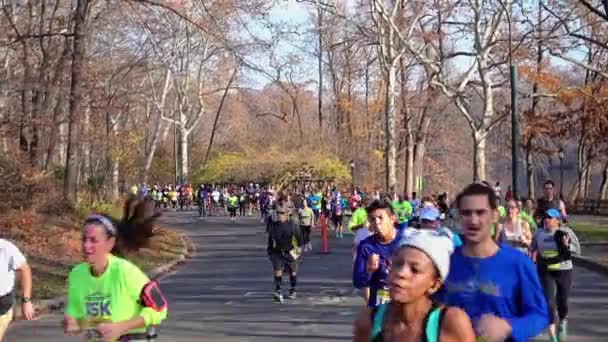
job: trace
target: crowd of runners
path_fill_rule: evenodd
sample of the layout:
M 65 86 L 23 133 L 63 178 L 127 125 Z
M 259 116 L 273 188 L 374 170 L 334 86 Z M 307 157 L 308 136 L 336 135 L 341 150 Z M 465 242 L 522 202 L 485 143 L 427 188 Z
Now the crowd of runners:
M 568 297 L 572 282 L 572 258 L 581 252 L 577 237 L 568 226 L 566 206 L 554 193 L 554 183 L 548 180 L 544 185 L 544 196 L 536 201 L 515 199 L 509 189 L 503 196 L 499 184 L 471 183 L 452 199 L 445 193 L 418 198 L 417 194 L 383 194 L 378 191 L 364 192 L 357 188 L 343 191 L 332 185 L 316 186 L 308 184 L 282 191 L 256 184 L 230 185 L 133 186 L 121 220 L 102 215 L 91 215 L 84 221 L 82 234 L 83 262 L 74 267 L 69 276 L 67 296 L 68 300 L 63 325 L 66 334 L 85 334 L 88 341 L 156 341 L 156 328 L 167 316 L 167 304 L 157 282 L 150 279 L 123 256 L 144 246 L 152 235 L 154 222 L 160 208 L 191 209 L 198 206 L 200 216 L 229 216 L 234 223 L 237 216 L 258 216 L 267 229 L 267 252 L 273 271 L 273 300 L 279 303 L 296 298 L 298 267 L 303 254 L 312 250 L 311 230 L 321 224 L 335 234 L 336 239 L 343 239 L 346 231 L 353 234 L 353 286 L 363 299 L 361 313 L 354 324 L 354 341 L 527 341 L 547 329 L 550 342 L 567 341 Z M 34 317 L 31 302 L 31 274 L 24 255 L 9 241 L 0 239 L 0 264 L 9 276 L 0 280 L 0 341 L 12 317 L 14 276 L 21 273 L 23 290 L 22 309 L 26 319 Z M 289 288 L 284 297 L 283 274 L 289 277 Z

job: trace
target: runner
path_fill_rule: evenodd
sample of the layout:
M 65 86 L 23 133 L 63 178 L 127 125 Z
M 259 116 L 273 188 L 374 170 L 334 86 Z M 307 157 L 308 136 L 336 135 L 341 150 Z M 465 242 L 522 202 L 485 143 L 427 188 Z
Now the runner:
M 410 202 L 405 200 L 404 196 L 400 195 L 394 194 L 392 205 L 397 217 L 398 223 L 400 228 L 404 228 L 408 227 L 410 218 L 411 218 L 413 210 Z
M 512 247 L 496 243 L 492 238 L 491 232 L 492 224 L 498 220 L 497 199 L 493 189 L 481 184 L 471 184 L 460 193 L 456 200 L 464 239 L 462 247 L 456 249 L 451 258 L 450 272 L 443 290 L 438 297 L 443 303 L 460 307 L 471 317 L 477 335 L 490 341 L 503 341 L 507 339 L 517 342 L 527 341 L 536 336 L 549 325 L 549 313 L 540 282 L 532 260 Z
M 236 191 L 232 191 L 228 196 L 226 202 L 227 200 L 227 209 L 229 213 L 232 223 L 236 223 L 236 217 L 239 204 L 239 198 L 235 192 Z
M 556 196 L 555 195 L 555 185 L 552 180 L 548 180 L 543 183 L 543 197 L 539 199 L 538 198 L 536 210 L 534 215 L 538 223 L 539 228 L 542 225 L 545 214 L 548 209 L 555 209 L 559 210 L 562 218 L 567 221 L 567 215 L 565 203 Z
M 573 264 L 571 259 L 573 255 L 580 255 L 580 245 L 575 233 L 566 226 L 560 227 L 561 214 L 558 209 L 550 209 L 545 213 L 543 228 L 539 229 L 534 236 L 530 250 L 537 263 L 538 272 L 550 310 L 552 320 L 549 329 L 550 342 L 562 342 L 566 340 L 567 334 L 568 300 L 572 283 L 572 274 Z M 556 335 L 556 324 L 559 328 Z
M 450 266 L 450 255 L 453 250 L 451 239 L 439 232 L 419 231 L 401 241 L 393 260 L 388 280 L 392 302 L 373 309 L 371 315 L 368 309 L 363 310 L 355 324 L 354 342 L 411 341 L 436 342 L 440 341 L 475 342 L 475 336 L 470 319 L 466 313 L 457 307 L 445 307 L 434 301 L 432 295 L 441 287 L 447 276 Z
M 340 239 L 343 238 L 343 220 L 344 208 L 340 192 L 336 192 L 331 202 L 331 215 L 334 225 L 336 232 L 336 237 Z
M 356 258 L 357 253 L 357 249 L 360 243 L 374 233 L 369 229 L 370 227 L 367 215 L 367 211 L 365 207 L 367 204 L 367 199 L 362 199 L 360 203 L 361 206 L 354 211 L 351 219 L 349 223 L 349 229 L 355 234 L 353 242 L 353 263 Z
M 298 265 L 301 255 L 301 247 L 303 243 L 301 232 L 293 221 L 288 219 L 288 209 L 284 206 L 280 205 L 276 207 L 277 221 L 269 220 L 267 252 L 273 268 L 274 282 L 274 286 L 273 301 L 283 303 L 284 299 L 283 295 L 281 291 L 283 272 L 286 269 L 289 274 L 290 282 L 290 289 L 287 297 L 290 299 L 296 299 L 296 290 Z
M 391 256 L 402 236 L 402 230 L 395 229 L 396 218 L 390 202 L 376 200 L 369 205 L 367 211 L 370 229 L 374 234 L 361 242 L 358 247 L 353 272 L 353 285 L 362 292 L 369 307 L 375 307 L 388 302 L 390 298 L 388 288 L 387 279 L 390 260 Z
M 26 260 L 25 256 L 21 252 L 14 244 L 7 240 L 0 238 L 0 334 L 0 341 L 2 341 L 5 333 L 14 316 L 13 307 L 15 303 L 14 292 L 15 276 L 19 274 L 22 292 L 21 301 L 21 309 L 23 317 L 27 320 L 32 320 L 34 316 L 34 309 L 31 301 L 32 297 L 32 271 Z
M 462 240 L 458 235 L 453 233 L 450 229 L 441 226 L 440 217 L 440 213 L 438 209 L 433 207 L 425 207 L 420 210 L 419 219 L 420 224 L 419 229 L 425 231 L 425 230 L 434 231 L 445 234 L 447 236 L 452 240 L 454 248 L 462 245 Z M 411 232 L 416 230 L 407 230 L 405 234 L 407 235 Z
M 147 276 L 136 266 L 127 260 L 119 257 L 114 254 L 137 250 L 146 244 L 153 233 L 153 225 L 155 217 L 153 204 L 147 201 L 132 199 L 125 204 L 125 213 L 122 221 L 117 222 L 107 216 L 95 215 L 89 216 L 85 222 L 83 230 L 83 250 L 85 257 L 85 262 L 76 265 L 69 274 L 68 283 L 68 300 L 63 325 L 65 334 L 74 335 L 85 333 L 88 341 L 157 341 L 154 326 L 159 325 L 167 316 L 166 303 L 155 282 L 150 282 Z M 155 300 L 151 301 L 147 294 L 152 294 Z
M 507 202 L 507 216 L 503 223 L 498 224 L 499 241 L 519 250 L 524 254 L 528 254 L 528 248 L 532 240 L 532 236 L 529 225 L 527 222 L 521 219 L 519 209 L 516 200 L 512 199 Z
M 311 229 L 315 222 L 314 212 L 312 210 L 308 205 L 307 201 L 305 199 L 302 203 L 303 207 L 299 214 L 299 223 L 302 230 L 303 235 L 304 249 L 306 251 L 312 251 L 312 245 L 310 237 L 311 233 Z

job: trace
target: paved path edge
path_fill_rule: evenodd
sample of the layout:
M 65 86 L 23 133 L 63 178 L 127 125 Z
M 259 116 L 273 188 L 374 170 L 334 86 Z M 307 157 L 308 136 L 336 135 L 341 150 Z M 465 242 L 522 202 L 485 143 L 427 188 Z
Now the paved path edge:
M 585 257 L 573 257 L 574 264 L 581 267 L 585 268 L 593 272 L 600 274 L 605 277 L 608 277 L 608 265 L 603 264 L 593 260 L 593 259 Z

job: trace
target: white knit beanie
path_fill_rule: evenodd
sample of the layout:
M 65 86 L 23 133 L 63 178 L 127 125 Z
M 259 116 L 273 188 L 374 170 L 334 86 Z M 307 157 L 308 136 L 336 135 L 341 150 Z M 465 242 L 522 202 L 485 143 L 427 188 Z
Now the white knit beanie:
M 450 264 L 450 257 L 454 250 L 454 247 L 452 239 L 447 232 L 445 232 L 438 230 L 414 229 L 408 229 L 409 231 L 400 242 L 400 247 L 409 246 L 414 247 L 424 252 L 431 260 L 437 268 L 440 276 L 443 282 L 446 280 L 449 272 Z

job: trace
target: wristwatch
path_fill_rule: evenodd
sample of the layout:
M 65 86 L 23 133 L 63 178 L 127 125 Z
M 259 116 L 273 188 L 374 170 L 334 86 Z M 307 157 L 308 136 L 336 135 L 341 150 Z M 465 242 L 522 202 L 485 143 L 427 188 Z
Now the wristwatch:
M 23 297 L 21 298 L 23 303 L 26 303 L 31 302 L 31 298 L 29 297 Z

